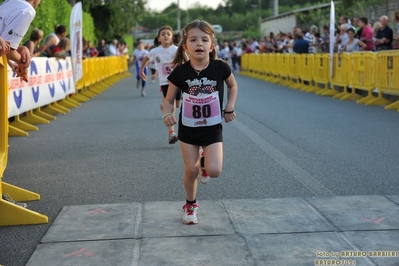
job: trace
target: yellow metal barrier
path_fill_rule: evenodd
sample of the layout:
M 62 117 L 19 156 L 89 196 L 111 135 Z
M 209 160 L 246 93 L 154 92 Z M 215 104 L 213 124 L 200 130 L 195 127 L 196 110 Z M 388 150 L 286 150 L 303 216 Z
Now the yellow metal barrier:
M 270 81 L 272 77 L 272 73 L 271 62 L 269 54 L 261 54 L 262 60 L 263 66 L 262 64 L 263 70 L 263 80 L 268 81 Z
M 303 54 L 300 56 L 299 71 L 299 76 L 301 81 L 301 85 L 300 90 L 308 92 L 313 92 L 317 90 L 313 84 L 313 82 L 314 74 L 313 76 L 314 55 L 312 54 Z
M 255 54 L 248 54 L 248 63 L 249 61 L 247 75 L 251 77 L 255 76 L 254 75 L 254 69 L 256 65 Z
M 335 99 L 348 100 L 358 100 L 363 97 L 355 93 L 355 89 L 352 88 L 351 92 L 348 91 L 348 87 L 350 83 L 350 80 L 353 74 L 352 71 L 352 62 L 350 54 L 344 53 L 340 55 L 334 53 L 333 68 L 333 75 L 331 81 L 332 85 L 332 89 L 335 90 L 337 86 L 342 87 L 343 91 L 339 93 L 334 96 Z
M 241 60 L 240 74 L 245 75 L 247 75 L 249 71 L 249 54 L 245 54 L 247 53 L 243 54 L 242 53 Z
M 357 101 L 358 104 L 375 105 L 385 105 L 391 103 L 387 100 L 383 99 L 381 92 L 378 92 L 378 97 L 374 97 L 373 92 L 375 88 L 375 73 L 377 66 L 376 58 L 376 54 L 369 52 L 356 52 L 351 54 L 352 62 L 352 75 L 350 79 L 350 85 L 352 88 L 352 90 L 364 90 L 368 92 L 367 96 Z
M 280 83 L 282 85 L 287 86 L 291 83 L 289 79 L 289 55 L 287 54 L 281 54 L 280 57 L 278 71 L 279 71 Z
M 279 83 L 281 80 L 279 71 L 280 65 L 280 54 L 276 53 L 272 53 L 274 54 L 269 54 L 270 58 L 271 76 L 270 82 Z
M 384 93 L 389 94 L 399 95 L 399 50 L 394 51 L 387 51 L 379 52 L 377 56 L 378 70 L 376 76 L 376 88 L 380 91 Z M 386 110 L 399 109 L 399 100 L 395 102 L 386 106 L 385 108 Z
M 315 84 L 315 88 L 316 94 L 324 96 L 333 96 L 339 93 L 335 90 L 331 89 L 329 89 L 330 81 L 330 55 L 328 54 L 323 54 L 319 53 L 314 55 L 314 77 L 313 79 Z
M 300 78 L 300 64 L 301 58 L 300 54 L 292 54 L 288 56 L 289 60 L 289 79 L 290 81 L 289 86 L 294 89 L 300 89 L 301 85 Z
M 39 224 L 48 223 L 48 217 L 17 205 L 14 203 L 4 200 L 2 196 L 4 194 L 9 196 L 16 201 L 27 201 L 38 200 L 40 199 L 40 195 L 20 188 L 1 181 L 7 164 L 8 156 L 8 88 L 7 59 L 4 55 L 0 59 L 0 109 L 1 107 L 0 118 L 0 182 L 0 226 L 2 226 L 32 224 Z
M 333 76 L 330 78 L 330 54 L 324 54 L 246 54 L 242 55 L 242 63 L 241 74 L 271 82 L 276 83 L 296 89 L 300 89 L 307 92 L 316 92 L 316 94 L 323 96 L 332 96 L 337 99 L 346 100 L 356 100 L 358 104 L 375 105 L 387 105 L 384 109 L 397 109 L 399 112 L 399 100 L 393 103 L 384 97 L 388 94 L 399 96 L 399 50 L 387 51 L 377 53 L 367 52 L 344 53 L 340 55 L 334 53 L 333 68 Z M 358 91 L 366 91 L 368 96 L 366 96 Z M 342 86 L 342 90 L 337 88 Z

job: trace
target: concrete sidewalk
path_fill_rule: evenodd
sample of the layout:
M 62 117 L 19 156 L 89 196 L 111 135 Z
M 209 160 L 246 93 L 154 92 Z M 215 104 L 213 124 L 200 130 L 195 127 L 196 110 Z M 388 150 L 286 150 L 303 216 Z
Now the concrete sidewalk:
M 399 265 L 399 196 L 349 196 L 244 200 L 237 199 L 199 202 L 199 225 L 185 225 L 181 223 L 183 202 L 153 202 L 74 206 L 65 206 L 34 252 L 27 265 L 32 266 L 77 265 L 87 266 L 92 265 L 216 265 L 332 265 Z

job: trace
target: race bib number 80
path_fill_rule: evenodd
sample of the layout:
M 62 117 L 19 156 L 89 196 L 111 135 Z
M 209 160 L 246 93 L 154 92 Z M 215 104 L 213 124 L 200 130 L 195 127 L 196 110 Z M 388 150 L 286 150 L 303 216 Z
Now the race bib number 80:
M 219 96 L 218 92 L 213 92 L 215 93 L 199 96 L 193 96 L 183 92 L 182 115 L 182 124 L 189 127 L 196 127 L 211 126 L 222 123 L 221 115 L 221 111 L 219 101 Z

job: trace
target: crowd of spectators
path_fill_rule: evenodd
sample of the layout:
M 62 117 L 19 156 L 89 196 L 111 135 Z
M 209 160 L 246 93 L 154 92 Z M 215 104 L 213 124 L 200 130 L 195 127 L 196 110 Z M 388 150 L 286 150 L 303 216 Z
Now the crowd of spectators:
M 374 22 L 364 17 L 354 17 L 352 21 L 346 16 L 341 16 L 337 25 L 334 36 L 334 42 L 330 44 L 330 25 L 325 25 L 319 30 L 317 26 L 312 25 L 309 29 L 296 27 L 292 32 L 272 32 L 261 40 L 257 40 L 253 38 L 249 41 L 244 38 L 239 41 L 224 42 L 217 47 L 219 57 L 229 61 L 234 70 L 239 69 L 241 55 L 244 53 L 296 53 L 300 54 L 307 53 L 330 53 L 330 45 L 333 45 L 334 52 L 340 53 L 344 52 L 371 51 L 376 52 L 384 50 L 399 49 L 399 11 L 394 13 L 393 22 L 396 27 L 391 28 L 388 16 L 381 16 L 378 21 Z
M 22 45 L 28 48 L 32 57 L 54 57 L 64 59 L 71 55 L 71 42 L 69 36 L 67 36 L 67 28 L 63 25 L 56 24 L 53 32 L 44 37 L 43 31 L 36 28 L 30 34 L 30 38 Z M 108 45 L 104 39 L 99 41 L 97 47 L 94 46 L 91 41 L 87 41 L 83 37 L 83 58 L 117 55 L 128 55 L 128 45 L 121 43 L 116 40 L 114 40 Z

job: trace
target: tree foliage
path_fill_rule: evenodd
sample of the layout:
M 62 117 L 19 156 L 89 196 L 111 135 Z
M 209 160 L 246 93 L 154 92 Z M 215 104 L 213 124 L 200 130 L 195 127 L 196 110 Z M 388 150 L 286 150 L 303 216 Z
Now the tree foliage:
M 95 26 L 95 32 L 97 37 L 106 39 L 110 40 L 114 38 L 121 39 L 123 35 L 129 32 L 134 25 L 138 22 L 145 10 L 146 0 L 107 0 L 104 5 L 90 5 L 90 11 L 93 17 Z

